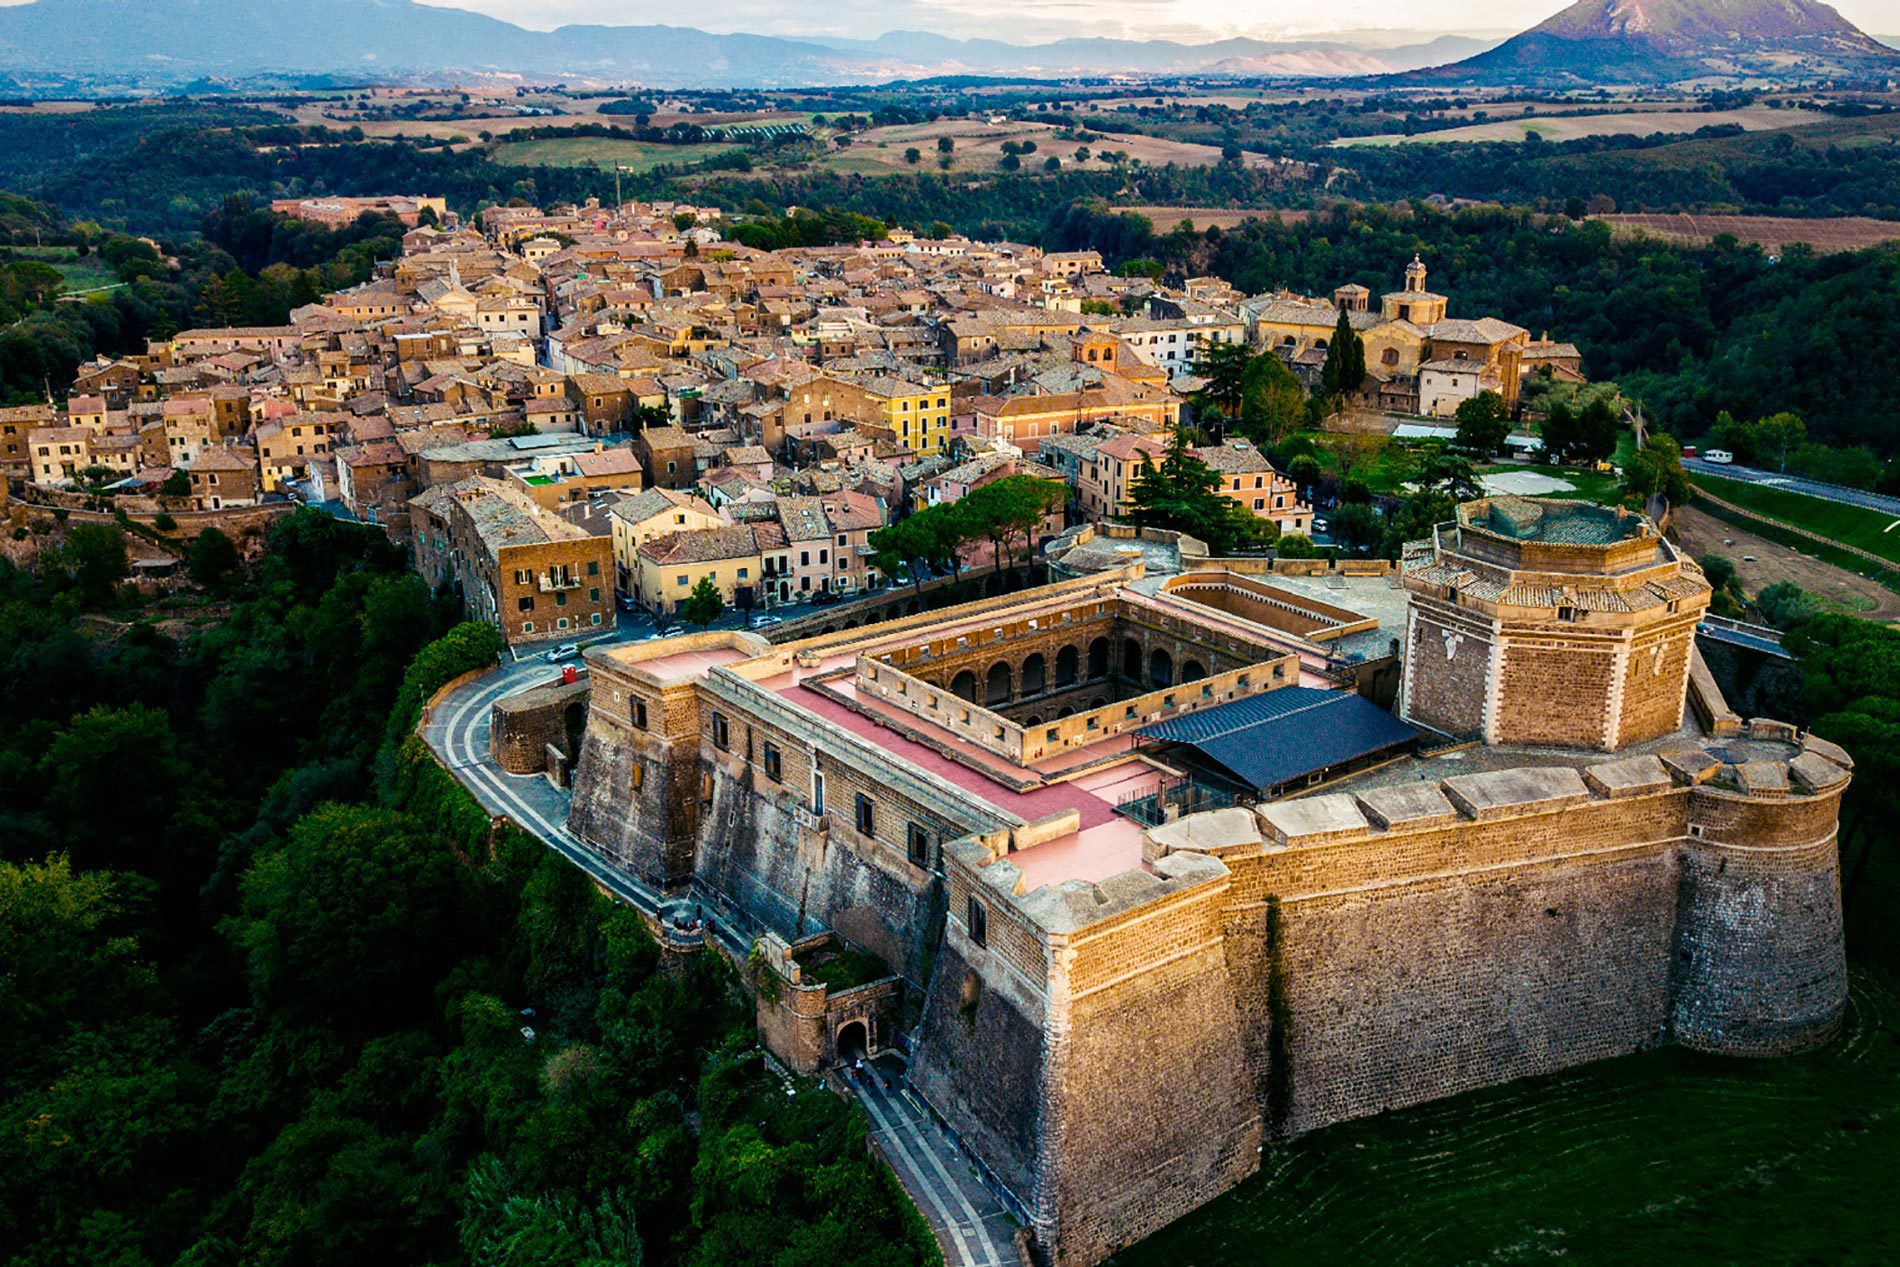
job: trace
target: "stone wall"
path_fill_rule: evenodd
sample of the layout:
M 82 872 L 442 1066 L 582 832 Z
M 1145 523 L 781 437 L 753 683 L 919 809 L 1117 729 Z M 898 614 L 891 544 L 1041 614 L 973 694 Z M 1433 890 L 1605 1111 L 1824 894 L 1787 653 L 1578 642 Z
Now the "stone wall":
M 547 766 L 549 745 L 561 751 L 571 764 L 579 754 L 570 750 L 570 729 L 578 736 L 581 726 L 571 726 L 570 706 L 579 706 L 584 727 L 584 715 L 591 688 L 587 682 L 556 682 L 498 700 L 491 711 L 490 753 L 502 769 L 511 774 L 541 773 Z
M 1092 1264 L 1217 1195 L 1252 1171 L 1262 1134 L 1289 1134 L 1672 1041 L 1733 1055 L 1779 1055 L 1827 1039 L 1847 1005 L 1835 825 L 1850 760 L 1837 749 L 1778 725 L 1752 723 L 1740 747 L 1471 774 L 1194 815 L 1148 832 L 1149 872 L 1023 891 L 1004 832 L 946 848 L 947 931 L 924 1009 L 914 1084 L 974 1153 L 1024 1200 L 1040 1252 L 1058 1264 Z M 1006 1047 L 1013 1063 L 1034 1052 L 1041 1066 L 1000 1086 L 983 1060 Z M 970 904 L 985 907 L 986 945 L 972 941 Z

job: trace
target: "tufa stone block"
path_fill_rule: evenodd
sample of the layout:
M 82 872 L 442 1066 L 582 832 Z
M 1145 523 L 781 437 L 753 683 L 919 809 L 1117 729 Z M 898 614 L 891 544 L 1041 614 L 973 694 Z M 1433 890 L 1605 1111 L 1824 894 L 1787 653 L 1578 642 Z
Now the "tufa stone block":
M 1257 811 L 1265 833 L 1271 839 L 1282 844 L 1318 844 L 1363 833 L 1369 824 L 1353 797 L 1346 794 L 1334 794 L 1274 803 L 1260 807 Z
M 1467 816 L 1477 821 L 1558 808 L 1588 800 L 1590 793 L 1579 773 L 1570 767 L 1521 768 L 1453 777 L 1444 781 L 1444 787 L 1452 803 Z
M 1644 755 L 1616 761 L 1601 763 L 1586 768 L 1583 773 L 1584 781 L 1599 795 L 1613 799 L 1666 789 L 1675 783 L 1669 771 L 1656 756 Z

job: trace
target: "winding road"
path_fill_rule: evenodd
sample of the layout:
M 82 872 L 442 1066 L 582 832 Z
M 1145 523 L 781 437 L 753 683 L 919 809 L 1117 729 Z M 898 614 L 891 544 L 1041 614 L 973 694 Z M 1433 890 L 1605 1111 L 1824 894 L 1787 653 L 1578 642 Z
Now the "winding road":
M 933 1229 L 949 1267 L 1016 1267 L 1013 1225 L 1000 1200 L 982 1182 L 973 1164 L 915 1099 L 903 1080 L 903 1063 L 894 1057 L 879 1057 L 875 1072 L 836 1080 L 846 1094 L 858 1099 L 871 1119 L 871 1139 Z M 589 850 L 567 829 L 569 794 L 540 775 L 513 775 L 502 770 L 491 758 L 489 744 L 492 710 L 495 702 L 558 678 L 560 669 L 536 656 L 461 685 L 436 701 L 422 735 L 443 764 L 488 810 L 535 836 L 582 869 L 612 895 L 648 915 L 658 914 L 660 897 Z M 723 947 L 740 959 L 749 951 L 752 939 L 707 905 L 709 925 Z

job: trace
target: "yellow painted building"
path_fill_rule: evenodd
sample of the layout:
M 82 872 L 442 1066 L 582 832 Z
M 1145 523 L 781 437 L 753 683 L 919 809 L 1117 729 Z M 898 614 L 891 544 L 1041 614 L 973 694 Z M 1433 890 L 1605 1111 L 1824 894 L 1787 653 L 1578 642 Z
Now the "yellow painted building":
M 638 567 L 633 597 L 651 612 L 677 612 L 703 578 L 710 577 L 728 606 L 752 605 L 764 568 L 753 529 L 743 524 L 673 533 L 646 541 L 636 552 Z M 741 589 L 747 589 L 749 602 L 741 603 Z
M 920 455 L 934 454 L 947 446 L 950 436 L 950 390 L 947 384 L 935 387 L 890 376 L 880 376 L 858 382 L 869 401 L 880 410 L 881 418 L 875 421 L 888 428 L 898 440 Z

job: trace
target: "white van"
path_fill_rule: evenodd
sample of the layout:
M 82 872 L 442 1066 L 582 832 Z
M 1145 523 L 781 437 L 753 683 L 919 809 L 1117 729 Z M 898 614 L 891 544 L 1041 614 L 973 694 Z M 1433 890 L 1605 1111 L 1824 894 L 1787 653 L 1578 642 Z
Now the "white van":
M 1708 449 L 1701 454 L 1702 459 L 1713 464 L 1732 464 L 1734 455 L 1730 451 L 1715 449 Z

